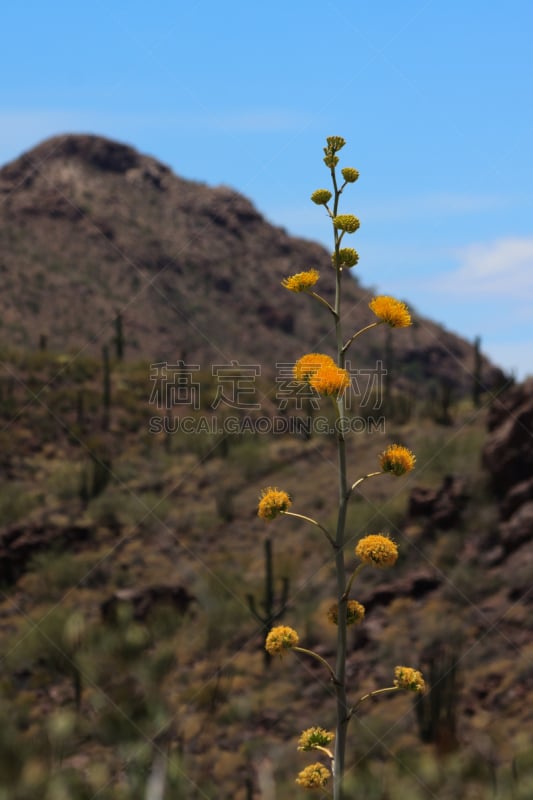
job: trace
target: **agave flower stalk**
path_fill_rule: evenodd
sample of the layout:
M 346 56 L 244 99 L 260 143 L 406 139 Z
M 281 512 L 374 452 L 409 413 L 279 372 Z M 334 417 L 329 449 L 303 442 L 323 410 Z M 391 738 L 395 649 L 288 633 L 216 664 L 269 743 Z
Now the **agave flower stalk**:
M 305 788 L 325 790 L 331 778 L 333 785 L 333 800 L 346 800 L 343 787 L 346 768 L 345 761 L 348 723 L 362 702 L 368 698 L 401 689 L 424 691 L 423 678 L 419 672 L 408 667 L 397 667 L 395 685 L 364 694 L 354 706 L 348 703 L 346 679 L 348 625 L 360 624 L 365 614 L 364 606 L 349 597 L 354 580 L 365 566 L 386 568 L 394 565 L 398 556 L 398 546 L 386 534 L 370 534 L 361 539 L 354 550 L 359 563 L 348 574 L 345 557 L 347 509 L 351 495 L 366 480 L 388 473 L 399 476 L 409 472 L 415 464 L 415 456 L 402 445 L 390 445 L 380 456 L 380 470 L 367 473 L 353 482 L 348 480 L 345 432 L 349 429 L 345 394 L 350 385 L 350 377 L 346 369 L 346 353 L 357 338 L 381 324 L 404 328 L 412 323 L 409 311 L 403 302 L 387 296 L 374 297 L 368 306 L 378 319 L 345 338 L 342 324 L 342 281 L 346 271 L 358 263 L 358 254 L 354 249 L 343 246 L 344 237 L 357 232 L 360 222 L 353 214 L 339 213 L 340 198 L 346 185 L 357 180 L 359 173 L 354 168 L 346 167 L 341 170 L 344 182 L 339 186 L 336 169 L 339 159 L 337 153 L 345 144 L 343 137 L 328 137 L 324 161 L 330 172 L 332 189 L 318 189 L 310 196 L 314 204 L 324 207 L 332 223 L 334 247 L 331 260 L 335 273 L 335 301 L 330 303 L 314 290 L 320 276 L 317 270 L 313 269 L 290 276 L 283 281 L 284 288 L 296 293 L 306 293 L 328 309 L 335 322 L 336 360 L 322 353 L 310 353 L 301 357 L 294 366 L 294 380 L 305 382 L 319 394 L 332 397 L 336 411 L 338 505 L 335 529 L 331 531 L 314 518 L 289 510 L 293 500 L 285 491 L 272 487 L 266 488 L 260 498 L 258 514 L 267 521 L 279 516 L 292 516 L 318 527 L 324 534 L 333 552 L 336 576 L 336 602 L 328 611 L 328 619 L 337 626 L 335 663 L 331 665 L 317 653 L 300 646 L 298 632 L 286 626 L 278 626 L 269 633 L 265 647 L 270 654 L 282 656 L 291 650 L 313 657 L 327 669 L 334 693 L 336 706 L 336 725 L 334 734 L 317 727 L 303 732 L 300 749 L 306 750 L 315 749 L 330 759 L 328 768 L 319 761 L 300 771 L 296 783 Z

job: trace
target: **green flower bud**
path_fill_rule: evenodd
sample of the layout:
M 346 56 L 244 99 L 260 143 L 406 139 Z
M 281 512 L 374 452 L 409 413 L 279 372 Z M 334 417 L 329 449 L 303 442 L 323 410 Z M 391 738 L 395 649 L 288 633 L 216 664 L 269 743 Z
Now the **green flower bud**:
M 352 248 L 340 248 L 337 258 L 336 252 L 333 252 L 331 258 L 333 266 L 339 266 L 345 268 L 349 268 L 355 266 L 358 262 L 359 256 L 356 250 Z
M 353 233 L 360 227 L 360 223 L 358 218 L 351 214 L 342 214 L 344 215 L 339 215 L 333 218 L 333 223 L 335 228 L 342 231 L 349 233 Z
M 320 205 L 326 205 L 332 197 L 332 193 L 326 189 L 317 189 L 311 194 L 311 199 L 315 204 Z
M 303 730 L 298 742 L 298 751 L 309 751 L 318 748 L 325 748 L 334 740 L 334 733 L 317 726 Z
M 346 167 L 341 170 L 343 178 L 348 183 L 352 183 L 356 181 L 359 177 L 359 173 L 357 169 L 349 167 Z
M 339 161 L 338 157 L 330 154 L 326 154 L 325 158 L 323 160 L 324 162 L 329 168 L 333 168 L 337 165 Z M 325 152 L 327 153 L 326 149 Z
M 334 153 L 342 149 L 346 143 L 345 138 L 337 136 L 333 136 L 331 137 L 327 137 L 327 152 Z

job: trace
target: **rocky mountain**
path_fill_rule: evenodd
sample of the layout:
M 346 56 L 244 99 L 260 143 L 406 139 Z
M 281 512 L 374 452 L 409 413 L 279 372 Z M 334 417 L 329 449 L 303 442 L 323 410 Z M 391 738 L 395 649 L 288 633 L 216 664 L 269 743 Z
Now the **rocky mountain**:
M 501 519 L 496 546 L 490 555 L 497 564 L 511 554 L 515 554 L 514 560 L 522 566 L 533 558 L 533 450 L 532 446 L 533 426 L 533 378 L 514 387 L 492 404 L 488 420 L 489 434 L 483 450 L 483 462 L 491 477 L 492 490 L 498 499 Z
M 2 322 L 0 341 L 6 346 L 37 348 L 39 340 L 51 350 L 71 353 L 97 351 L 114 336 L 113 324 L 119 312 L 123 322 L 126 358 L 156 361 L 186 359 L 191 363 L 260 363 L 265 373 L 273 373 L 275 361 L 291 361 L 308 350 L 327 350 L 332 339 L 329 313 L 304 297 L 296 299 L 279 284 L 285 275 L 311 268 L 322 269 L 320 291 L 331 299 L 334 283 L 329 254 L 318 244 L 290 236 L 284 229 L 270 225 L 246 198 L 226 186 L 213 187 L 181 179 L 163 164 L 121 143 L 90 135 L 62 135 L 47 140 L 0 170 L 0 307 Z M 416 385 L 428 378 L 469 392 L 474 368 L 474 350 L 468 342 L 415 314 L 416 324 L 394 337 L 394 361 L 399 373 Z M 355 330 L 374 319 L 367 306 L 370 295 L 356 280 L 346 282 L 345 307 Z M 358 348 L 358 359 L 368 365 L 384 355 L 385 330 L 377 329 Z M 502 373 L 484 360 L 481 381 L 486 388 L 502 382 Z

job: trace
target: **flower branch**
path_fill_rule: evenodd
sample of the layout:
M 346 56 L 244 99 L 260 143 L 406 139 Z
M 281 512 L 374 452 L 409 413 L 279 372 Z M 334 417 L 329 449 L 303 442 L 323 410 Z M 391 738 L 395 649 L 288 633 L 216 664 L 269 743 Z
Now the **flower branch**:
M 332 546 L 335 547 L 335 542 L 326 528 L 314 519 L 305 515 L 294 512 L 288 511 L 284 511 L 280 513 L 282 513 L 286 516 L 291 516 L 308 522 L 312 524 L 321 530 L 324 534 Z
M 354 334 L 352 336 L 343 346 L 342 351 L 344 355 L 354 340 L 359 336 L 369 330 L 382 324 L 382 320 L 377 322 L 373 322 L 358 331 Z
M 324 658 L 314 651 L 304 648 L 295 645 L 292 649 L 296 652 L 299 652 L 310 656 L 321 663 L 328 670 L 331 679 L 333 683 L 337 683 L 337 679 L 334 670 Z

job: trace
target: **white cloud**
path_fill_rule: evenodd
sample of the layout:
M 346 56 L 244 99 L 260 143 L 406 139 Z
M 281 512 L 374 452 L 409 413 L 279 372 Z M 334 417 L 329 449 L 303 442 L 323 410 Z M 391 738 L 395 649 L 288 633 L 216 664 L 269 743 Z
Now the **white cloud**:
M 533 237 L 507 237 L 492 242 L 472 244 L 457 250 L 456 255 L 461 265 L 457 269 L 442 276 L 434 282 L 434 288 L 446 291 L 460 292 L 466 295 L 478 295 L 509 298 L 515 298 L 521 302 L 533 296 Z

